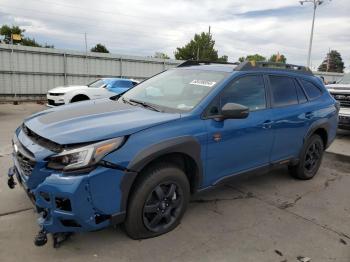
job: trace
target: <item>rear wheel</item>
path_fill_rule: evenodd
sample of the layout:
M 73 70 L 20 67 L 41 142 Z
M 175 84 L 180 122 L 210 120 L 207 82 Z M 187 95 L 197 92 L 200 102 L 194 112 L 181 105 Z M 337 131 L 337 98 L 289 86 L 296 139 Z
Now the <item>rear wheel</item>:
M 314 133 L 305 144 L 301 154 L 299 164 L 294 166 L 289 166 L 290 173 L 296 178 L 305 180 L 313 178 L 316 174 L 321 164 L 324 151 L 324 145 L 322 140 L 320 136 Z
M 140 175 L 142 176 L 136 183 L 135 189 L 128 205 L 127 216 L 124 227 L 127 233 L 132 239 L 138 239 L 154 237 L 170 231 L 178 225 L 187 207 L 190 195 L 189 182 L 184 172 L 179 168 L 172 164 L 158 164 L 148 169 Z

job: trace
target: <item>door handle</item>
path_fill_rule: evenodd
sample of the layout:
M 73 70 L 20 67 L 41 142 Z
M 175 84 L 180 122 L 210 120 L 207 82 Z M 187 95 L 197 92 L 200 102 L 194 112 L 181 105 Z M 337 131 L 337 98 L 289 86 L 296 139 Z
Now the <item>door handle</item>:
M 267 121 L 263 122 L 262 126 L 264 129 L 268 129 L 272 127 L 273 121 L 269 120 L 265 120 Z
M 306 114 L 305 112 L 305 117 L 308 119 L 314 118 L 312 117 L 314 116 L 312 112 L 307 112 Z

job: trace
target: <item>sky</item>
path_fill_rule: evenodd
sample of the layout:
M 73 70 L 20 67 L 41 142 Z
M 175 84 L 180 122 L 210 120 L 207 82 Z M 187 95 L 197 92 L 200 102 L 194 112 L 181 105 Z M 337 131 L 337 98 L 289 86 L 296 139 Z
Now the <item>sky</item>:
M 311 3 L 301 4 L 296 0 L 174 0 L 170 1 L 162 0 L 98 0 L 0 0 L 0 24 L 11 24 L 20 26 L 26 30 L 25 35 L 34 38 L 41 43 L 53 44 L 56 48 L 85 51 L 84 32 L 87 36 L 87 43 L 89 49 L 97 43 L 103 43 L 112 53 L 130 55 L 151 56 L 156 52 L 163 52 L 173 58 L 176 47 L 183 46 L 192 39 L 195 33 L 207 32 L 210 24 L 212 35 L 216 42 L 215 48 L 219 51 L 219 55 L 227 55 L 230 61 L 237 61 L 239 57 L 257 53 L 268 57 L 278 52 L 287 56 L 287 62 L 302 65 L 306 64 L 307 52 L 310 33 L 313 8 Z M 312 56 L 312 66 L 316 67 L 321 63 L 329 49 L 338 50 L 342 56 L 348 71 L 350 67 L 350 0 L 325 0 L 323 4 L 317 8 Z

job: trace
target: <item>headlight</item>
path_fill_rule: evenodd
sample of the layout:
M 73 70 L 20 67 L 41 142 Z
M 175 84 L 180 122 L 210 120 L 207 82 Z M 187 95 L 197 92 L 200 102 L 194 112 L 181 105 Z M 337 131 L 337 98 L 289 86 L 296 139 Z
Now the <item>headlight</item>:
M 69 171 L 78 169 L 85 168 L 92 166 L 100 161 L 104 156 L 113 151 L 117 149 L 122 145 L 125 140 L 125 137 L 119 137 L 117 138 L 108 140 L 69 150 L 65 150 L 62 152 L 49 158 L 48 161 L 47 167 L 53 169 L 58 170 Z

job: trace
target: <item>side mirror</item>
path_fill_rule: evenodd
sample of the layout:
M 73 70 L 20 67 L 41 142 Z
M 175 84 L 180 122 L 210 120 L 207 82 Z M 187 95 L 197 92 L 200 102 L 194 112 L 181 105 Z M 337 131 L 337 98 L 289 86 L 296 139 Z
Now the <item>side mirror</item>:
M 248 117 L 249 113 L 249 108 L 240 104 L 232 103 L 226 103 L 222 108 L 221 110 L 223 119 L 243 119 Z

